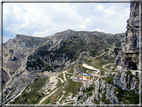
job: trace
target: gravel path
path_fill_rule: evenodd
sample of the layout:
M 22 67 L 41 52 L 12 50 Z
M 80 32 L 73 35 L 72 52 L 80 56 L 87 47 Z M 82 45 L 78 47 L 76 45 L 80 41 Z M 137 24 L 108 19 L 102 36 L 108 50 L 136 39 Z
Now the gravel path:
M 66 81 L 65 73 L 67 73 L 67 71 L 63 71 L 62 74 L 63 72 L 63 76 L 64 80 L 56 76 L 58 76 L 58 75 L 50 77 L 50 82 L 56 81 L 58 79 L 62 82 L 63 85 L 64 81 Z M 56 92 L 60 87 L 56 89 L 48 95 L 42 98 L 39 103 L 40 104 L 47 99 L 47 98 L 56 93 Z M 62 98 L 64 95 L 63 93 L 62 95 L 57 103 L 59 103 L 59 102 Z M 56 88 L 56 85 L 55 87 L 56 84 L 54 84 L 53 87 Z M 57 83 L 58 82 L 56 82 L 56 83 Z
M 94 60 L 99 57 L 104 55 L 104 54 L 108 52 L 105 52 L 101 54 L 100 55 L 95 57 Z
M 49 97 L 54 94 L 55 94 L 55 92 L 61 87 L 58 88 L 53 91 L 48 95 L 42 98 L 39 103 L 40 104 L 44 101 Z
M 64 83 L 63 79 L 59 78 L 60 77 L 56 77 L 57 79 L 61 80 L 62 84 Z
M 66 81 L 65 72 L 66 72 L 68 71 L 63 71 L 63 75 L 64 81 Z
M 110 70 L 104 67 L 106 67 L 106 66 L 114 64 L 115 63 L 109 63 L 102 66 L 102 67 L 108 71 Z
M 60 104 L 60 100 L 64 97 L 64 94 L 62 94 L 62 95 L 56 103 L 56 104 Z

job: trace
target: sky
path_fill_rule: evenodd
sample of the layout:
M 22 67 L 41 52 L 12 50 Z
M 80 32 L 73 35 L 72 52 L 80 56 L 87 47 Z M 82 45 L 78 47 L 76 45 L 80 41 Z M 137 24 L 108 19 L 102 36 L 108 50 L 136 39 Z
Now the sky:
M 3 42 L 5 42 L 9 39 L 15 38 L 16 34 L 22 34 L 30 36 L 44 37 L 54 35 L 55 33 L 64 31 L 70 29 L 77 31 L 99 31 L 107 33 L 111 33 L 113 34 L 125 32 L 126 30 L 127 21 L 130 15 L 130 3 L 3 3 Z

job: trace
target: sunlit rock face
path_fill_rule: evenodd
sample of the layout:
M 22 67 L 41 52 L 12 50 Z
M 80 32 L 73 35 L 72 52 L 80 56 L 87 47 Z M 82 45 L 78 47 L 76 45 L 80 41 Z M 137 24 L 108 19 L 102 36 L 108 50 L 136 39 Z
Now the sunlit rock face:
M 121 56 L 121 61 L 119 61 L 117 60 L 117 64 L 119 64 L 123 66 L 123 68 L 135 70 L 140 69 L 139 58 L 140 48 L 142 48 L 139 44 L 140 40 L 140 22 L 139 24 L 140 20 L 140 3 L 138 2 L 131 2 L 130 7 L 130 17 L 127 21 L 127 30 L 125 34 L 125 37 L 120 41 L 122 41 L 121 46 L 122 47 L 120 53 L 119 51 L 119 56 L 116 58 L 119 59 L 120 59 Z

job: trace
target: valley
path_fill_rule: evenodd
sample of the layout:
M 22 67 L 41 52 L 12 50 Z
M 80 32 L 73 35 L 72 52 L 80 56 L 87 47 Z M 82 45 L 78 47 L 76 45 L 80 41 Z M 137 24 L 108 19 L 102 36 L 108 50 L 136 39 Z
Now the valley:
M 58 73 L 52 72 L 48 72 L 46 71 L 42 73 L 47 76 L 49 76 L 50 74 L 49 81 L 47 84 L 45 83 L 44 87 L 40 88 L 43 89 L 40 91 L 43 91 L 44 97 L 43 97 L 39 100 L 37 105 L 48 104 L 60 104 L 62 105 L 71 104 L 75 103 L 78 97 L 74 94 L 76 94 L 76 91 L 75 93 L 71 91 L 72 89 L 75 85 L 79 85 L 79 87 L 75 87 L 74 91 L 75 89 L 78 93 L 78 90 L 80 90 L 81 84 L 86 83 L 86 82 L 89 83 L 94 84 L 95 80 L 97 80 L 93 78 L 102 78 L 107 76 L 109 70 L 105 68 L 105 67 L 109 65 L 113 65 L 113 63 L 109 63 L 101 66 L 101 69 L 105 69 L 103 76 L 100 69 L 94 68 L 94 66 L 90 66 L 95 62 L 96 59 L 103 56 L 103 55 L 107 53 L 105 51 L 104 53 L 100 55 L 93 58 L 92 56 L 89 61 L 89 63 L 86 59 L 86 62 L 81 64 L 77 64 L 72 67 L 79 66 L 79 67 L 84 69 L 84 71 L 83 72 L 91 74 L 92 77 L 90 81 L 86 81 L 77 79 L 77 77 L 79 74 L 79 73 L 74 75 L 71 68 L 68 69 Z M 12 103 L 18 103 L 17 101 L 21 99 L 17 99 Z M 28 104 L 29 102 L 28 98 L 25 103 Z M 70 81 L 72 85 L 68 85 L 70 84 Z M 23 98 L 22 96 L 21 98 Z M 27 94 L 28 96 L 28 93 Z

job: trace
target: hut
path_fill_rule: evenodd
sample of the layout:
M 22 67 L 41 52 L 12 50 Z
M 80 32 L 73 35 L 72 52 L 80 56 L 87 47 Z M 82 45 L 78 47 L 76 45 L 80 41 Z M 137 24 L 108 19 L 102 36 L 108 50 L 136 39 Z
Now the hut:
M 85 80 L 90 81 L 91 77 L 91 75 L 89 74 L 83 73 L 79 73 L 79 78 Z

